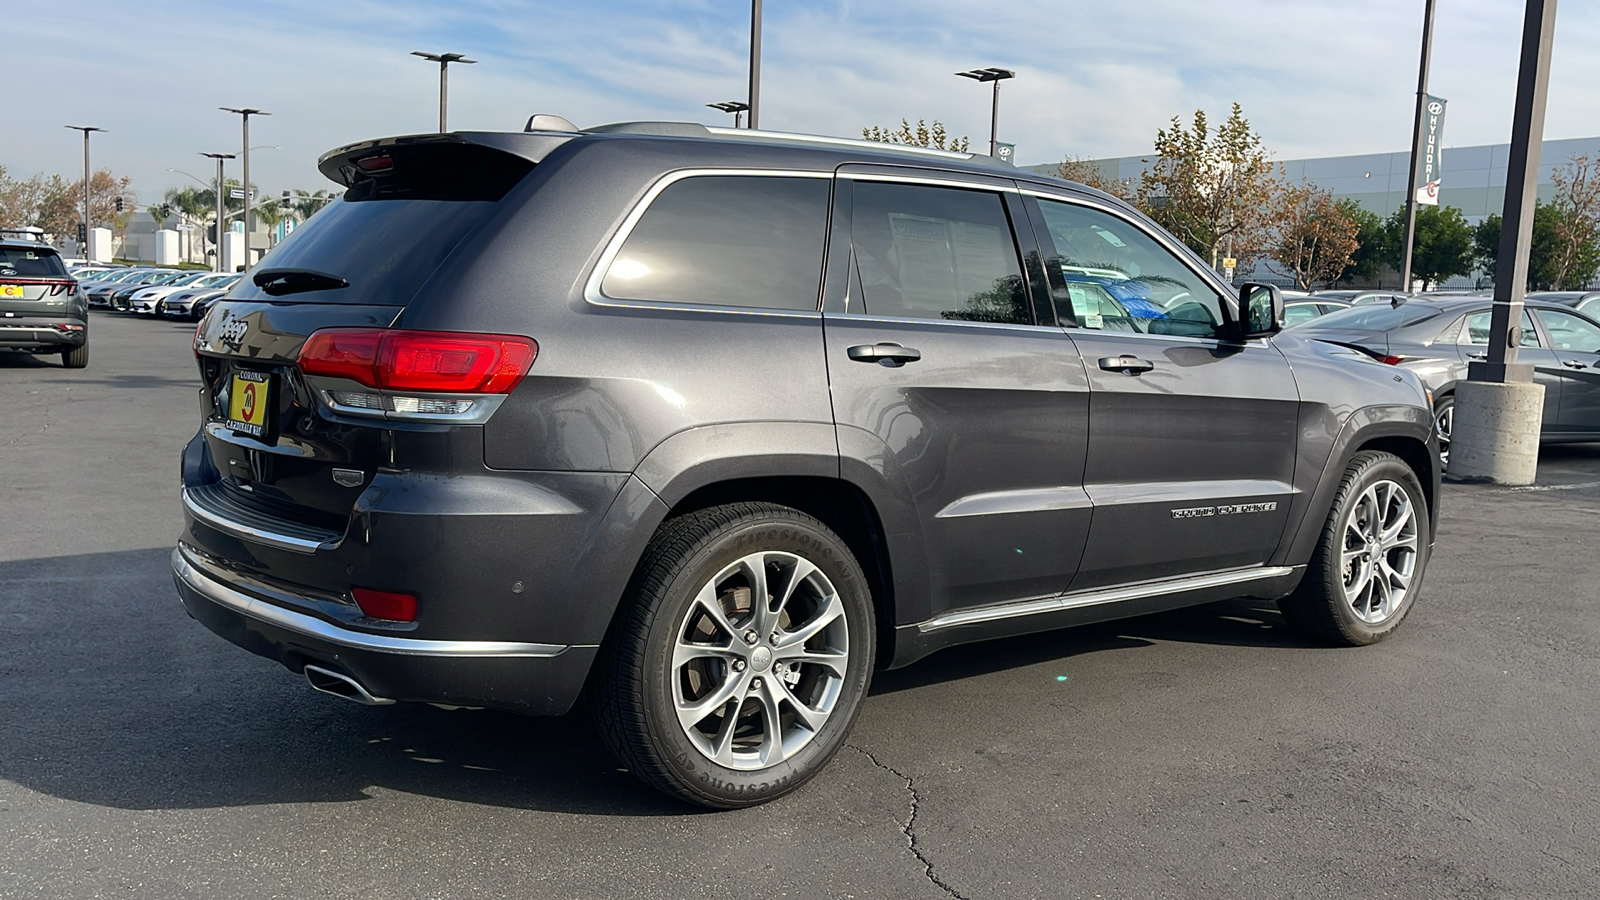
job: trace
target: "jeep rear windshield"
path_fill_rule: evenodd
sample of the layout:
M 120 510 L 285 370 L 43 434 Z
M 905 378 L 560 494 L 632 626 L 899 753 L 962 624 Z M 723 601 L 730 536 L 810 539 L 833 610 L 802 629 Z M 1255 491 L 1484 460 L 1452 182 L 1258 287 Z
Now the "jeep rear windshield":
M 64 279 L 70 277 L 58 254 L 53 250 L 0 246 L 0 277 Z
M 406 306 L 453 250 L 495 213 L 502 198 L 533 169 L 533 162 L 482 146 L 460 144 L 382 151 L 387 164 L 374 175 L 353 171 L 344 196 L 324 207 L 267 254 L 251 272 L 302 271 L 332 276 L 349 284 L 345 287 L 330 287 L 273 295 L 259 287 L 250 276 L 240 279 L 228 299 L 294 303 Z

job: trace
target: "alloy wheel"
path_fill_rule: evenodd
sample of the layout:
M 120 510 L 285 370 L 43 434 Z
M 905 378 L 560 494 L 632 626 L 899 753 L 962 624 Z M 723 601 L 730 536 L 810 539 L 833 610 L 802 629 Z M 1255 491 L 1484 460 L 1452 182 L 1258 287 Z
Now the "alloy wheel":
M 671 693 L 678 721 L 691 743 L 708 759 L 729 769 L 756 770 L 783 762 L 807 745 L 826 724 L 839 701 L 849 660 L 849 632 L 843 603 L 830 580 L 814 565 L 796 553 L 764 551 L 742 557 L 723 568 L 698 591 L 676 628 L 671 661 Z
M 1403 607 L 1416 571 L 1419 535 L 1415 508 L 1409 495 L 1402 486 L 1392 480 L 1382 480 L 1369 485 L 1362 493 L 1344 524 L 1341 559 L 1345 601 L 1360 620 L 1370 625 L 1379 625 L 1393 616 Z
M 1441 463 L 1447 465 L 1449 460 L 1450 447 L 1453 424 L 1454 403 L 1446 403 L 1435 412 L 1435 428 L 1439 441 Z

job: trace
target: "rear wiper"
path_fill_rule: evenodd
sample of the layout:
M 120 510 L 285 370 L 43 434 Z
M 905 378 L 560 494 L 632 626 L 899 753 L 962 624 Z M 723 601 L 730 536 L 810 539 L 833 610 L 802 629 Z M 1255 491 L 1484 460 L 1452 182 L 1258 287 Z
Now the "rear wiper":
M 349 282 L 338 276 L 310 269 L 269 268 L 257 271 L 253 276 L 253 283 L 269 295 L 278 296 L 311 291 L 345 288 L 349 286 Z

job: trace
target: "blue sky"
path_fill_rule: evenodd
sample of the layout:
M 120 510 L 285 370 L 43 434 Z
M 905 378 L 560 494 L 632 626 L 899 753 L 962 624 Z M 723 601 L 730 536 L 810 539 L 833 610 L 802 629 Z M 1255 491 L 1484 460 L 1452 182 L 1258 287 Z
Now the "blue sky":
M 255 106 L 275 114 L 252 122 L 252 144 L 281 146 L 252 153 L 252 179 L 266 191 L 327 186 L 313 168 L 318 154 L 351 140 L 437 128 L 437 67 L 407 54 L 412 50 L 459 51 L 482 62 L 451 69 L 451 128 L 514 130 L 534 111 L 561 114 L 583 126 L 635 118 L 727 122 L 703 104 L 744 96 L 749 7 L 747 0 L 592 0 L 581 4 L 522 0 L 226 0 L 2 0 L 8 72 L 26 72 L 49 90 L 8 105 L 0 161 L 13 175 L 79 172 L 81 139 L 63 124 L 99 125 L 94 162 L 130 176 L 145 202 L 187 179 L 169 168 L 209 177 L 202 151 L 238 152 L 239 121 L 216 106 Z M 988 131 L 988 88 L 953 76 L 957 70 L 994 65 L 1017 69 L 1002 98 L 1000 139 L 1015 142 L 1022 163 L 1147 152 L 1157 128 L 1200 107 L 1220 116 L 1236 99 L 1278 158 L 1395 150 L 1409 141 L 1423 0 L 1232 0 L 1108 0 L 808 2 L 767 1 L 765 8 L 762 126 L 771 129 L 858 136 L 862 126 L 926 117 L 982 144 Z M 1502 142 L 1509 133 L 1522 11 L 1516 0 L 1439 0 L 1432 91 L 1451 100 L 1446 146 Z M 1600 3 L 1567 0 L 1559 14 L 1546 133 L 1552 139 L 1600 134 Z

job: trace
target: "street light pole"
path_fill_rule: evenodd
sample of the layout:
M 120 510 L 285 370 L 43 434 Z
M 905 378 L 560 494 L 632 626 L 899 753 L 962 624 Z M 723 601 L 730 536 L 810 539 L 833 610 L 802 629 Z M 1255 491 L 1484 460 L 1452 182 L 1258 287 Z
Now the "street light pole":
M 250 266 L 250 239 L 253 226 L 252 217 L 252 195 L 249 172 L 249 118 L 253 115 L 270 115 L 271 113 L 252 108 L 219 108 L 225 111 L 241 115 L 243 131 L 242 138 L 242 184 L 244 196 L 245 249 L 244 256 L 246 268 Z M 220 259 L 220 230 L 219 232 L 218 254 Z
M 1430 66 L 1435 0 L 1425 0 L 1425 12 L 1414 123 L 1414 127 L 1406 201 L 1406 213 L 1402 243 L 1402 254 L 1400 270 L 1402 291 L 1410 292 L 1417 205 L 1416 198 L 1418 161 L 1425 135 L 1427 86 Z
M 79 248 L 86 260 L 93 262 L 89 257 L 89 248 L 90 244 L 88 240 L 90 224 L 90 132 L 105 131 L 100 127 L 88 126 L 69 126 L 64 127 L 83 132 L 84 142 L 84 188 L 83 211 L 83 228 L 84 246 Z
M 738 101 L 726 101 L 722 102 L 706 104 L 709 108 L 713 108 L 725 112 L 732 113 L 735 117 L 734 129 L 741 128 L 741 114 L 750 109 L 748 104 Z
M 413 51 L 411 55 L 419 56 L 430 61 L 438 62 L 440 67 L 439 114 L 439 132 L 444 134 L 447 130 L 447 123 L 448 67 L 450 63 L 474 64 L 478 61 L 465 58 L 462 54 L 456 53 L 435 54 L 418 51 Z
M 995 158 L 998 148 L 998 108 L 1000 93 L 1000 82 L 1015 77 L 1015 71 L 990 67 L 955 73 L 961 77 L 966 77 L 981 82 L 992 82 L 993 88 L 991 116 L 991 133 L 989 155 Z
M 1536 477 L 1545 385 L 1533 382 L 1533 365 L 1517 363 L 1538 181 L 1557 0 L 1527 0 L 1516 98 L 1507 167 L 1506 188 L 1486 361 L 1469 362 L 1468 380 L 1457 385 L 1449 467 L 1451 476 L 1465 480 L 1527 485 Z
M 201 155 L 215 160 L 216 166 L 215 197 L 216 204 L 215 247 L 215 256 L 214 271 L 222 273 L 222 234 L 224 215 L 224 160 L 236 158 L 234 154 L 210 153 L 202 153 Z
M 752 0 L 750 54 L 748 100 L 749 129 L 758 129 L 762 19 L 762 0 Z

